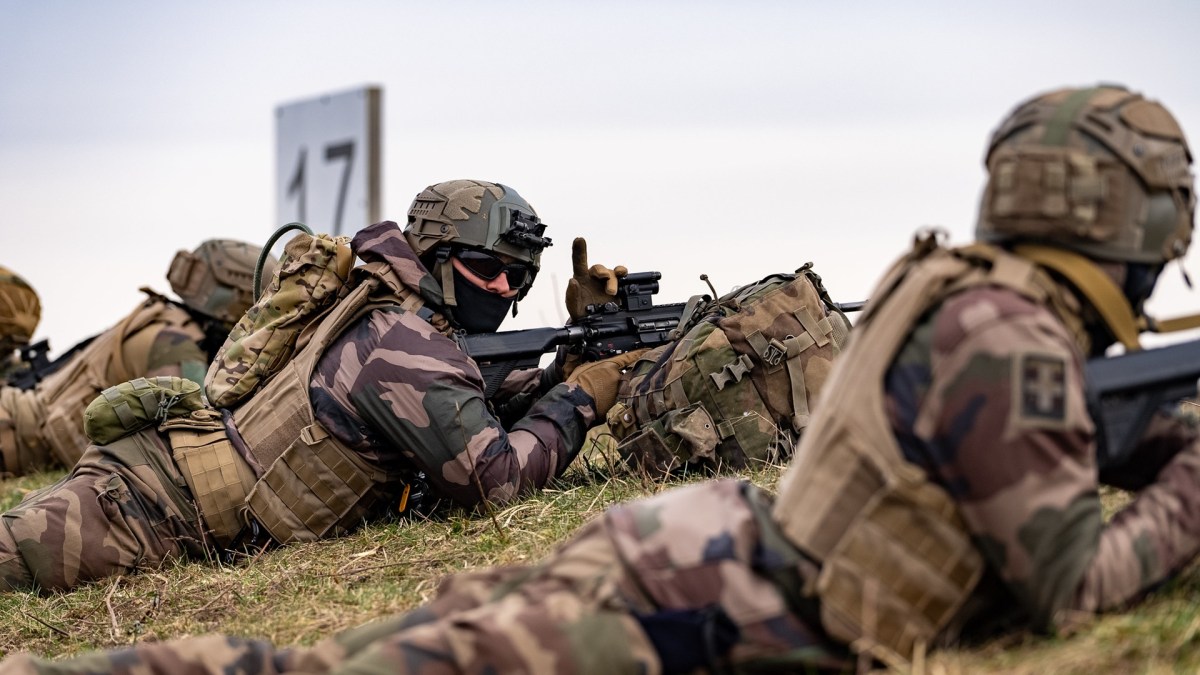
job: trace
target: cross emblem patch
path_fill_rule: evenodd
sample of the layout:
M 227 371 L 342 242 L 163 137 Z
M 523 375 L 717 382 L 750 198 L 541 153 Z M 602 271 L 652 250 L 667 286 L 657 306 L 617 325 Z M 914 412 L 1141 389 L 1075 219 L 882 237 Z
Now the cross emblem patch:
M 1022 417 L 1029 420 L 1060 421 L 1065 419 L 1066 389 L 1065 381 L 1066 369 L 1064 359 L 1055 356 L 1032 354 L 1026 354 L 1021 359 L 1019 370 L 1020 412 Z

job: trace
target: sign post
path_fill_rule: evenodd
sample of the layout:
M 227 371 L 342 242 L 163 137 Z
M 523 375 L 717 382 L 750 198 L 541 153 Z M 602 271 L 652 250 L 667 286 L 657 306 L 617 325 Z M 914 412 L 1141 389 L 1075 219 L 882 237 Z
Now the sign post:
M 281 105 L 276 108 L 276 222 L 272 230 L 288 222 L 300 221 L 319 233 L 350 234 L 379 220 L 381 212 L 381 124 L 382 90 L 374 85 Z

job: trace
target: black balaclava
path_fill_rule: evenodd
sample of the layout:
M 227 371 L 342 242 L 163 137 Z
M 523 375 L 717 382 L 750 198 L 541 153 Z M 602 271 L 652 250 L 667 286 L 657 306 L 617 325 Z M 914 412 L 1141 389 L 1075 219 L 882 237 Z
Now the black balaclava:
M 455 305 L 452 311 L 452 319 L 457 326 L 469 333 L 489 333 L 497 330 L 514 302 L 516 296 L 507 298 L 479 287 L 463 276 L 458 270 L 453 269 Z
M 1142 316 L 1144 312 L 1144 303 L 1151 296 L 1163 266 L 1162 264 L 1134 263 L 1128 263 L 1122 290 L 1136 316 Z

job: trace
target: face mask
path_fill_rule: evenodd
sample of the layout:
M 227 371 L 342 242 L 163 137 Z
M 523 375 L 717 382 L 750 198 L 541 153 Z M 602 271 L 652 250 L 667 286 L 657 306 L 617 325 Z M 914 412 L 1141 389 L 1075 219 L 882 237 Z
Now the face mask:
M 453 318 L 458 327 L 469 333 L 487 333 L 496 332 L 516 298 L 507 298 L 480 288 L 454 270 L 454 292 L 457 305 L 453 310 Z
M 1128 263 L 1126 275 L 1122 290 L 1129 303 L 1135 315 L 1139 316 L 1143 315 L 1143 304 L 1150 296 L 1154 289 L 1159 275 L 1162 269 L 1162 265 L 1154 265 L 1142 263 Z

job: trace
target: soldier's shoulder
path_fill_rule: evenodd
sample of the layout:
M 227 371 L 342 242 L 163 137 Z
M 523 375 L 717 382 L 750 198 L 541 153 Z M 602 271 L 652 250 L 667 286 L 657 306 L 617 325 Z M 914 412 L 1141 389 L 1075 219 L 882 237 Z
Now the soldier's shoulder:
M 1038 330 L 1025 332 L 1030 339 L 1048 338 L 1053 339 L 1066 338 L 1068 334 L 1066 327 L 1048 308 L 1028 297 L 1007 288 L 995 286 L 980 286 L 965 290 L 950 297 L 941 304 L 934 319 L 933 332 L 933 347 L 939 351 L 947 351 L 975 336 L 983 335 L 999 327 L 1011 328 L 1017 324 L 1037 325 Z

